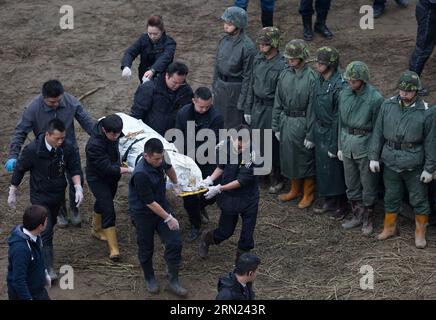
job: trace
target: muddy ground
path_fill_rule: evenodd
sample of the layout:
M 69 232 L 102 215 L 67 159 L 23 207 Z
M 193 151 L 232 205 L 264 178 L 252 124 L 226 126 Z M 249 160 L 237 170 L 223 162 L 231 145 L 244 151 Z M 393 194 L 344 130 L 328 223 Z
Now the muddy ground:
M 0 1 L 0 94 L 2 101 L 0 105 L 0 158 L 6 160 L 9 140 L 15 125 L 27 101 L 39 93 L 42 82 L 57 77 L 73 95 L 79 96 L 95 88 L 101 88 L 83 101 L 88 111 L 96 118 L 116 111 L 129 112 L 137 82 L 136 69 L 130 82 L 122 79 L 119 63 L 123 50 L 143 32 L 146 17 L 154 13 L 163 14 L 168 34 L 177 40 L 177 59 L 186 62 L 191 70 L 188 80 L 191 86 L 210 85 L 215 50 L 222 28 L 219 16 L 233 1 L 190 0 L 180 1 L 160 0 L 137 1 L 106 0 L 68 1 L 75 11 L 75 30 L 60 30 L 59 25 L 59 6 L 56 1 Z M 345 232 L 339 224 L 323 216 L 314 216 L 311 210 L 298 210 L 295 203 L 280 203 L 263 189 L 255 237 L 256 245 L 255 252 L 263 259 L 255 286 L 260 299 L 436 299 L 435 279 L 436 233 L 433 227 L 428 230 L 428 249 L 420 250 L 414 248 L 414 226 L 410 220 L 401 217 L 401 236 L 382 242 L 361 236 L 359 230 Z M 71 265 L 75 272 L 74 290 L 61 290 L 56 286 L 49 292 L 53 299 L 175 299 L 165 291 L 153 297 L 146 292 L 137 259 L 135 234 L 127 215 L 127 181 L 125 177 L 121 182 L 116 202 L 119 240 L 123 261 L 116 264 L 108 261 L 106 245 L 91 238 L 89 233 L 93 199 L 86 187 L 86 199 L 81 208 L 86 218 L 81 228 L 57 229 L 55 238 L 56 266 Z M 375 21 L 375 29 L 363 31 L 359 27 L 359 7 L 372 1 L 355 1 L 337 0 L 333 3 L 327 23 L 336 36 L 329 42 L 317 36 L 311 44 L 312 53 L 320 46 L 328 44 L 340 49 L 343 66 L 355 59 L 367 62 L 372 72 L 372 81 L 387 97 L 394 94 L 398 75 L 408 67 L 408 60 L 414 46 L 416 27 L 414 15 L 415 1 L 406 9 L 398 9 L 394 1 L 388 1 L 386 15 Z M 181 281 L 190 291 L 189 299 L 213 299 L 216 294 L 216 282 L 219 275 L 232 269 L 234 253 L 238 237 L 234 236 L 220 246 L 211 248 L 209 260 L 200 260 L 197 255 L 198 242 L 184 243 Z M 23 209 L 28 203 L 28 178 L 23 183 L 18 194 L 19 204 L 16 211 L 8 210 L 6 197 L 11 176 L 1 167 L 0 173 L 0 299 L 6 299 L 7 236 L 11 228 L 20 221 Z M 296 0 L 278 0 L 275 21 L 282 31 L 284 42 L 302 36 Z M 433 92 L 426 100 L 436 104 L 436 60 L 433 55 L 423 74 L 423 80 Z M 375 269 L 374 290 L 361 290 L 359 284 L 361 266 L 369 264 Z M 249 34 L 253 36 L 260 27 L 259 1 L 252 0 L 249 7 Z M 156 241 L 155 268 L 159 282 L 164 285 L 165 269 L 160 242 Z M 189 223 L 179 199 L 171 198 L 181 220 L 183 240 L 188 235 Z M 213 227 L 217 224 L 218 210 L 214 207 L 210 209 L 211 221 L 206 227 Z M 381 230 L 383 206 L 379 204 L 376 231 Z M 85 146 L 87 135 L 78 128 L 80 145 Z

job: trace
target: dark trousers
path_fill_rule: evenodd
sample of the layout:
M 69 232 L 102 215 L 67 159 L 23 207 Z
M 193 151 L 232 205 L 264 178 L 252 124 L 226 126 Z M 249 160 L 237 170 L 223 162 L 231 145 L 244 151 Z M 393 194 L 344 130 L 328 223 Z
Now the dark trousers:
M 416 9 L 416 18 L 418 27 L 417 30 L 416 45 L 413 53 L 410 59 L 409 65 L 409 69 L 416 72 L 419 76 L 422 73 L 425 63 L 431 55 L 436 44 L 436 4 L 431 5 L 428 0 L 422 1 L 422 0 L 418 2 Z
M 317 17 L 320 19 L 325 20 L 327 16 L 330 7 L 331 1 L 332 0 L 315 0 L 315 10 L 314 12 L 313 5 L 313 0 L 300 0 L 299 8 L 299 12 L 301 16 L 309 16 L 313 15 L 316 10 Z
M 132 215 L 132 221 L 136 229 L 138 250 L 138 258 L 144 273 L 145 278 L 149 278 L 154 277 L 153 263 L 152 260 L 154 249 L 154 235 L 156 231 L 165 247 L 164 257 L 169 270 L 170 269 L 178 268 L 180 264 L 182 247 L 180 231 L 171 231 L 162 218 L 154 214 L 144 214 L 142 215 Z
M 274 10 L 275 0 L 261 0 L 260 2 L 262 11 L 266 11 L 273 12 Z M 245 10 L 247 10 L 249 0 L 235 0 L 235 1 L 234 5 L 238 7 L 242 8 Z
M 74 184 L 72 180 L 72 176 L 71 176 L 68 171 L 67 174 L 66 174 L 69 187 L 69 205 L 71 210 L 77 210 L 75 202 L 75 191 Z M 75 152 L 75 156 L 79 158 L 79 164 L 80 162 L 80 156 L 79 149 L 76 149 Z M 84 180 L 83 173 L 82 172 L 80 173 L 81 183 L 81 184 L 83 188 Z
M 95 180 L 88 180 L 88 185 L 96 200 L 94 206 L 94 212 L 102 215 L 102 228 L 106 229 L 107 228 L 115 226 L 116 217 L 113 199 L 115 197 L 118 185 L 118 180 L 111 181 Z
M 239 212 L 222 211 L 220 216 L 218 228 L 214 230 L 214 241 L 216 245 L 231 237 L 234 233 L 238 220 L 240 214 L 242 221 L 242 227 L 238 244 L 238 248 L 244 251 L 248 251 L 254 248 L 254 241 L 253 237 L 256 224 L 257 215 L 258 209 L 258 198 L 256 199 L 252 199 L 247 207 Z
M 47 203 L 35 201 L 31 201 L 32 204 L 40 205 L 45 207 L 48 211 L 48 220 L 47 225 L 45 229 L 41 234 L 42 241 L 44 247 L 53 247 L 53 243 L 54 227 L 56 225 L 57 221 L 57 216 L 60 208 L 63 202 L 47 204 L 49 203 Z
M 50 298 L 46 289 L 44 288 L 43 287 L 42 291 L 36 294 L 32 294 L 32 299 L 35 300 L 50 300 Z M 11 300 L 21 300 L 16 293 L 14 289 L 8 286 L 8 299 Z
M 204 194 L 195 195 L 187 196 L 183 198 L 183 203 L 184 207 L 188 214 L 189 219 L 191 226 L 199 230 L 201 227 L 201 210 L 207 206 L 215 203 L 216 199 L 214 198 L 208 200 L 204 198 Z

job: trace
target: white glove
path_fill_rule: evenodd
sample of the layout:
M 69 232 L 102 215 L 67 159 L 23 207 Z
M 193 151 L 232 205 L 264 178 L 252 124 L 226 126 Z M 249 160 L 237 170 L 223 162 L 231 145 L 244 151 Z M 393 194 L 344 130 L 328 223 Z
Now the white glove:
M 280 141 L 280 132 L 275 132 L 275 136 L 278 141 Z
M 221 185 L 219 184 L 215 186 L 210 186 L 208 189 L 210 190 L 205 194 L 205 198 L 209 200 L 210 199 L 211 199 L 217 195 L 221 193 L 221 189 L 220 191 Z
M 251 124 L 251 115 L 249 114 L 244 114 L 244 118 L 245 122 L 249 125 Z
M 211 177 L 209 176 L 207 176 L 205 180 L 204 178 L 201 182 L 200 180 L 200 187 L 202 187 L 206 188 L 212 185 L 213 185 L 213 181 Z
M 144 75 L 142 79 L 142 83 L 144 83 L 148 81 L 150 81 L 150 79 Z
M 47 290 L 51 288 L 51 278 L 48 273 L 46 269 L 45 271 L 45 286 L 47 289 Z
M 145 72 L 143 77 L 142 80 L 144 82 L 149 80 L 153 77 L 154 73 L 152 70 L 149 70 Z
M 340 161 L 343 161 L 343 154 L 341 150 L 340 149 L 337 153 L 337 156 Z
M 17 187 L 12 185 L 11 185 L 9 189 L 8 202 L 8 204 L 9 208 L 14 209 L 16 209 L 16 193 Z
M 80 184 L 76 184 L 75 186 L 74 184 L 75 192 L 75 199 L 76 207 L 78 208 L 82 202 L 84 198 L 83 191 L 83 189 L 81 185 Z
M 134 169 L 134 167 L 130 167 L 129 165 L 128 169 L 128 173 L 133 173 Z
M 130 78 L 132 74 L 131 69 L 129 67 L 125 66 L 122 71 L 122 77 L 126 78 Z
M 164 221 L 168 226 L 170 230 L 174 231 L 175 230 L 179 230 L 180 227 L 179 224 L 178 220 L 176 219 L 170 214 L 168 218 L 165 220 Z
M 432 174 L 424 170 L 421 175 L 420 177 L 420 181 L 424 183 L 428 183 L 432 181 Z
M 306 149 L 311 149 L 315 147 L 315 144 L 312 142 L 306 139 L 304 141 L 304 145 Z
M 328 151 L 328 157 L 331 158 L 337 158 L 337 155 L 334 154 Z
M 379 161 L 370 160 L 369 167 L 371 172 L 375 173 L 380 172 L 380 165 Z

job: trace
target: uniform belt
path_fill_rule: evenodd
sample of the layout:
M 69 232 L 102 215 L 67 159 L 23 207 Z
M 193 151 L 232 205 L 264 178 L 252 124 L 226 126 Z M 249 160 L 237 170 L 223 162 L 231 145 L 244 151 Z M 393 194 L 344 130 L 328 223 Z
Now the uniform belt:
M 285 114 L 288 116 L 291 117 L 305 117 L 306 115 L 306 111 L 291 111 Z
M 233 82 L 238 83 L 242 82 L 242 78 L 240 77 L 235 77 L 229 76 L 219 75 L 219 77 L 222 81 L 227 82 Z
M 392 140 L 386 140 L 386 144 L 396 150 L 401 150 L 410 149 L 415 147 L 420 144 L 416 143 L 400 142 L 390 141 Z
M 263 99 L 256 96 L 255 97 L 256 101 L 260 104 L 264 106 L 273 106 L 274 104 L 274 99 Z
M 348 128 L 348 133 L 352 135 L 367 135 L 371 132 L 369 130 L 353 128 Z

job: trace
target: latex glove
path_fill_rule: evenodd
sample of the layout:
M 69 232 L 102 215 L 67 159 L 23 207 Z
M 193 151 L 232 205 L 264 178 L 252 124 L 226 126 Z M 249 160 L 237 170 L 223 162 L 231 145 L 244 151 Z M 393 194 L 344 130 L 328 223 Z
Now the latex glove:
M 337 158 L 337 155 L 334 154 L 328 151 L 328 157 L 331 158 Z
M 133 173 L 133 172 L 135 168 L 134 167 L 130 167 L 129 165 L 128 169 L 128 173 Z
M 13 172 L 15 166 L 17 161 L 17 159 L 13 158 L 10 159 L 9 158 L 5 164 L 5 167 L 8 172 Z
M 149 70 L 145 72 L 143 78 L 142 77 L 143 82 L 150 80 L 151 80 L 152 76 L 153 78 L 154 72 L 151 70 Z M 145 80 L 146 79 L 148 80 Z
M 78 208 L 82 202 L 84 198 L 83 191 L 83 189 L 81 185 L 79 184 L 75 185 L 74 184 L 75 192 L 75 199 L 76 207 Z
M 48 289 L 52 288 L 51 287 L 51 278 L 48 273 L 46 269 L 45 271 L 45 287 Z
M 280 141 L 280 132 L 275 132 L 275 136 L 278 141 Z
M 249 125 L 251 125 L 251 115 L 249 114 L 244 114 L 244 118 L 245 122 Z
M 131 77 L 132 73 L 130 68 L 126 66 L 125 66 L 122 71 L 122 77 L 127 78 Z
M 369 167 L 371 172 L 375 173 L 380 172 L 380 165 L 379 161 L 370 160 Z
M 202 187 L 206 188 L 212 185 L 213 185 L 213 181 L 211 177 L 209 176 L 207 176 L 205 180 L 204 178 L 201 182 L 200 180 L 200 187 Z
M 142 79 L 142 83 L 144 83 L 148 81 L 150 81 L 150 79 L 144 75 Z
M 420 181 L 424 183 L 428 183 L 432 181 L 432 174 L 424 170 L 421 175 L 420 177 Z
M 14 209 L 16 209 L 16 193 L 17 187 L 12 185 L 11 185 L 9 189 L 8 202 L 8 204 L 9 208 Z
M 178 220 L 175 218 L 170 214 L 170 215 L 164 222 L 168 225 L 169 229 L 174 231 L 175 230 L 179 230 L 180 227 L 179 224 Z
M 316 145 L 312 142 L 306 139 L 304 141 L 304 145 L 306 149 L 313 149 L 315 146 Z
M 340 149 L 337 153 L 337 156 L 340 161 L 343 161 L 343 154 L 341 150 Z
M 220 191 L 221 185 L 219 184 L 215 186 L 209 186 L 209 191 L 205 194 L 205 198 L 209 200 L 210 199 L 211 199 L 217 195 L 221 193 L 221 189 Z

